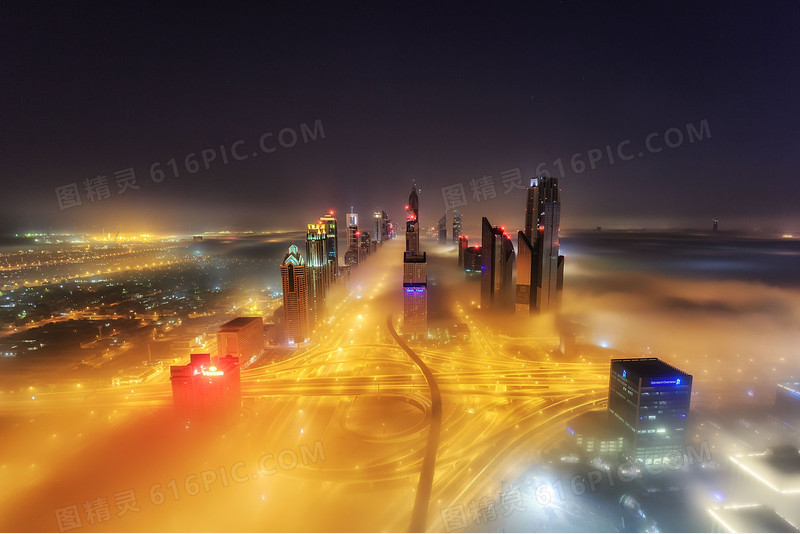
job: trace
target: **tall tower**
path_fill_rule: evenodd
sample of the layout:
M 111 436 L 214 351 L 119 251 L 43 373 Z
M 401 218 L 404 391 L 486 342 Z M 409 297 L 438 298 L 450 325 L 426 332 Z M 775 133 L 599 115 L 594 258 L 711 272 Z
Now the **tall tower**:
M 406 249 L 404 256 L 404 276 L 403 280 L 404 300 L 404 334 L 410 337 L 427 337 L 427 290 L 426 253 L 419 250 L 419 222 L 418 218 L 419 202 L 416 187 L 413 185 L 407 208 Z
M 354 212 L 354 207 L 351 206 L 351 212 L 347 214 L 347 250 L 345 256 L 345 263 L 349 265 L 356 264 L 359 262 L 360 235 L 358 228 L 358 214 Z
M 458 255 L 458 265 L 463 267 L 464 263 L 464 259 L 465 253 L 468 247 L 468 236 L 460 235 L 458 237 L 458 244 L 459 248 Z
M 324 215 L 320 218 L 320 223 L 325 225 L 326 243 L 326 249 L 328 257 L 328 261 L 332 264 L 332 268 L 334 279 L 339 275 L 339 262 L 338 255 L 339 251 L 338 234 L 338 222 L 332 209 L 328 214 Z
M 538 226 L 538 221 L 542 206 L 539 203 L 539 193 L 538 182 L 536 178 L 532 178 L 529 185 L 526 190 L 525 228 L 524 233 L 528 240 L 532 242 L 536 237 L 536 230 Z
M 453 210 L 452 237 L 452 241 L 457 244 L 461 235 L 462 219 L 460 211 L 454 208 Z
M 516 310 L 521 313 L 547 312 L 557 309 L 560 304 L 563 285 L 564 255 L 559 255 L 559 235 L 561 202 L 557 179 L 544 176 L 533 179 L 527 189 L 525 231 L 518 234 L 519 257 L 517 267 Z
M 386 212 L 382 210 L 381 213 L 381 241 L 386 241 L 391 239 L 391 223 L 389 218 Z
M 447 233 L 446 220 L 447 214 L 445 212 L 438 222 L 437 228 L 438 232 L 438 241 L 441 243 L 447 243 Z
M 384 220 L 382 214 L 385 213 L 377 209 L 373 215 L 373 229 L 372 236 L 376 242 L 381 243 L 383 239 L 384 233 L 383 228 Z
M 308 307 L 307 272 L 306 264 L 296 245 L 292 244 L 281 266 L 281 272 L 283 291 L 283 303 L 287 341 L 292 344 L 304 342 L 308 338 L 309 332 Z
M 418 218 L 419 204 L 418 195 L 416 190 L 416 186 L 412 186 L 412 191 L 409 197 L 409 202 L 406 207 L 407 213 L 406 240 L 406 252 L 409 252 L 413 255 L 419 253 L 419 223 Z
M 510 306 L 511 300 L 511 289 L 514 255 L 513 245 L 503 227 L 492 227 L 487 218 L 483 217 L 482 222 L 481 287 L 481 307 L 485 308 Z
M 309 224 L 307 233 L 306 246 L 306 260 L 309 318 L 310 325 L 315 326 L 319 323 L 324 313 L 326 296 L 329 286 L 332 281 L 332 266 L 329 262 L 326 249 L 326 237 L 324 224 Z

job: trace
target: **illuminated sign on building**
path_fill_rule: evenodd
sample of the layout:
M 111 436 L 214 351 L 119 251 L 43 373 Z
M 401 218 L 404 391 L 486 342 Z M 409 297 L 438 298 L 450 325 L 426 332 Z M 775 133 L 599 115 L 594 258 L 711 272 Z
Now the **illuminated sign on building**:
M 223 376 L 224 374 L 223 370 L 218 370 L 216 366 L 211 366 L 207 369 L 209 370 L 202 369 L 201 372 L 203 376 Z
M 672 379 L 652 380 L 650 382 L 650 386 L 669 385 L 681 385 L 681 378 L 676 378 Z

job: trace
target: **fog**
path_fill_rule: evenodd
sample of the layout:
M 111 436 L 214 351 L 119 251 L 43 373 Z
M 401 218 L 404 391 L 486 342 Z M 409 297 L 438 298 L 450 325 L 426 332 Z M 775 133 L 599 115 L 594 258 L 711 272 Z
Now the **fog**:
M 429 393 L 420 371 L 391 339 L 386 318 L 402 333 L 402 237 L 381 246 L 329 292 L 326 320 L 315 329 L 311 342 L 298 348 L 272 348 L 266 357 L 242 372 L 242 409 L 221 420 L 179 418 L 173 413 L 170 381 L 164 377 L 129 386 L 77 382 L 60 360 L 35 362 L 40 378 L 28 388 L 26 373 L 5 377 L 0 450 L 0 527 L 4 530 L 57 530 L 56 513 L 77 505 L 83 531 L 323 531 L 405 530 L 410 519 L 427 432 Z M 704 252 L 720 244 L 673 239 L 659 250 L 642 253 L 648 238 L 566 236 L 561 245 L 567 256 L 562 314 L 524 317 L 480 306 L 480 280 L 457 267 L 455 246 L 423 238 L 421 247 L 428 252 L 429 328 L 437 332 L 431 340 L 411 344 L 433 370 L 442 389 L 444 418 L 428 521 L 430 530 L 442 530 L 441 510 L 491 493 L 563 443 L 566 422 L 606 398 L 608 361 L 615 356 L 657 356 L 694 376 L 692 410 L 714 415 L 727 405 L 770 406 L 777 382 L 796 378 L 800 289 L 780 275 L 795 256 L 790 248 L 743 240 L 731 254 L 748 256 L 749 263 L 730 257 L 721 276 L 708 269 Z M 207 263 L 222 259 L 229 278 L 242 268 L 252 290 L 275 280 L 279 259 L 253 264 L 250 260 L 280 253 L 294 235 L 280 243 L 207 243 L 193 248 Z M 559 334 L 567 330 L 576 335 L 577 355 L 558 352 Z M 470 329 L 468 341 L 448 341 L 443 332 L 461 323 Z M 134 493 L 137 507 L 123 513 L 118 504 Z M 243 289 L 232 283 L 230 290 L 236 295 Z

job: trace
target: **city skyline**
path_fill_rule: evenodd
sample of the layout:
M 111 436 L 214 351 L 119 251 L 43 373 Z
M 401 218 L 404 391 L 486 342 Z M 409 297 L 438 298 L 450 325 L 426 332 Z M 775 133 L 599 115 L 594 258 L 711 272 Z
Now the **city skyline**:
M 800 185 L 796 162 L 800 84 L 800 4 L 786 0 L 755 4 L 678 2 L 611 5 L 583 0 L 549 0 L 522 5 L 364 4 L 197 5 L 16 3 L 0 16 L 0 167 L 4 188 L 0 198 L 0 532 L 796 532 L 800 530 Z

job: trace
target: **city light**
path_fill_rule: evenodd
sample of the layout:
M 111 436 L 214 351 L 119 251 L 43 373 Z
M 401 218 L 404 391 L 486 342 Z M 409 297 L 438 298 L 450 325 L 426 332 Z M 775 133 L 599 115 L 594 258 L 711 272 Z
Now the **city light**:
M 548 2 L 454 6 L 254 4 L 242 9 L 146 2 L 121 10 L 119 6 L 17 2 L 0 21 L 4 66 L 2 135 L 3 208 L 0 212 L 0 532 L 791 532 L 800 530 L 800 187 L 797 180 L 800 11 L 793 2 L 735 4 Z

